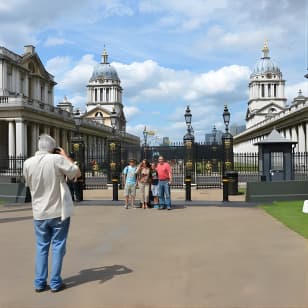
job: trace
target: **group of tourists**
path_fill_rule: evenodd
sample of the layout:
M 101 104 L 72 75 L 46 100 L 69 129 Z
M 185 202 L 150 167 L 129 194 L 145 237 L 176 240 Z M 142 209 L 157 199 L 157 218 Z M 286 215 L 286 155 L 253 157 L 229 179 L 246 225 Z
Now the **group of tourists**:
M 163 156 L 159 156 L 158 163 L 154 162 L 150 163 L 144 158 L 138 166 L 136 164 L 136 160 L 132 159 L 129 161 L 129 165 L 125 167 L 122 173 L 123 177 L 125 202 L 124 208 L 128 209 L 130 201 L 131 208 L 135 208 L 136 189 L 139 187 L 141 208 L 145 209 L 152 207 L 159 209 L 166 209 L 171 210 L 170 186 L 172 179 L 172 175 L 171 166 L 165 161 Z

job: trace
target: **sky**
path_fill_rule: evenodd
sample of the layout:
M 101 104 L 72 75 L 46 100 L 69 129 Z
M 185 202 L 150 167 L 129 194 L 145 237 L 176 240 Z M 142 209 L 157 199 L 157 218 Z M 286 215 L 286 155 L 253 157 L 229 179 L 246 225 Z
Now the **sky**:
M 248 98 L 248 83 L 252 68 L 262 55 L 263 41 L 268 40 L 271 58 L 278 64 L 286 82 L 286 95 L 289 105 L 300 89 L 308 96 L 308 81 L 303 77 L 307 73 L 308 51 L 308 0 L 164 0 L 20 0 L 0 1 L 0 45 L 5 47 L 19 54 L 23 54 L 24 45 L 34 45 L 38 54 L 49 73 L 53 74 L 57 83 L 55 90 L 55 106 L 66 96 L 77 109 L 86 110 L 86 87 L 92 74 L 94 66 L 101 61 L 101 55 L 105 45 L 109 58 L 109 62 L 118 72 L 123 90 L 123 102 L 127 123 L 127 131 L 141 137 L 144 127 L 155 132 L 154 136 L 148 138 L 150 143 L 160 142 L 165 135 L 172 141 L 181 141 L 186 131 L 184 116 L 186 106 L 189 105 L 192 113 L 192 123 L 196 141 L 203 141 L 205 133 L 210 133 L 214 124 L 220 131 L 224 129 L 222 114 L 226 103 L 231 113 L 230 125 L 244 125 Z

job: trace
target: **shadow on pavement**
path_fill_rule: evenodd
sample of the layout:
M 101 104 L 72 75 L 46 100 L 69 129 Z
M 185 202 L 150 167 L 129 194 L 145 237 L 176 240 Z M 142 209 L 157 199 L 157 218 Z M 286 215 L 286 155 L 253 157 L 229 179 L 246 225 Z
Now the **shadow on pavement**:
M 111 266 L 107 266 L 92 268 L 81 270 L 79 274 L 64 279 L 65 284 L 66 282 L 67 287 L 72 287 L 80 285 L 88 282 L 95 281 L 99 281 L 99 283 L 103 283 L 111 279 L 115 276 L 117 275 L 128 274 L 132 272 L 132 270 L 122 265 L 113 265 Z

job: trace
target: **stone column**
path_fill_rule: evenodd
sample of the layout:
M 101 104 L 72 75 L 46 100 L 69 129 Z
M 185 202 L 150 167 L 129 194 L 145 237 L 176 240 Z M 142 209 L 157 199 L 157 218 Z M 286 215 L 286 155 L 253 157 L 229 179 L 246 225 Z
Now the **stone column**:
M 66 130 L 62 130 L 61 133 L 62 134 L 61 147 L 68 153 L 70 151 L 68 143 L 68 131 Z
M 306 133 L 305 138 L 306 144 L 305 142 L 306 146 L 305 151 L 308 152 L 308 122 L 305 123 L 306 127 Z
M 58 127 L 54 127 L 54 137 L 56 141 L 57 146 L 59 146 L 61 142 L 60 137 L 60 132 Z
M 34 155 L 35 153 L 38 149 L 38 142 L 39 132 L 39 128 L 37 123 L 32 123 L 31 128 L 31 138 L 32 142 L 30 143 L 32 144 L 31 153 L 29 154 Z
M 298 137 L 296 127 L 292 127 L 291 131 L 292 133 L 292 140 L 294 141 L 298 141 Z M 295 146 L 295 152 L 298 152 L 298 145 L 299 147 L 298 142 Z
M 298 151 L 301 152 L 305 152 L 306 146 L 305 142 L 306 142 L 305 138 L 305 134 L 303 124 L 299 124 L 298 129 Z
M 9 142 L 8 147 L 8 152 L 9 156 L 14 156 L 16 155 L 16 151 L 15 147 L 16 143 L 15 142 L 16 138 L 15 133 L 15 123 L 13 121 L 9 121 L 8 138 Z
M 286 128 L 285 131 L 285 135 L 286 139 L 291 139 L 290 129 L 288 128 Z
M 46 125 L 44 125 L 44 133 L 50 135 L 50 127 Z
M 20 119 L 16 120 L 16 156 L 24 156 L 26 153 L 26 142 L 27 140 L 26 127 L 25 123 Z

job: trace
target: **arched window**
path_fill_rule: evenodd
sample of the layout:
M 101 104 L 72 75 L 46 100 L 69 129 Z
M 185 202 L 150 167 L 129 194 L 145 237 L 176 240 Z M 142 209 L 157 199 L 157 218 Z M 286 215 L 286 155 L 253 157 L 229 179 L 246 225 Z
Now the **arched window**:
M 104 123 L 103 113 L 99 111 L 95 113 L 95 121 L 102 124 Z
M 35 67 L 33 63 L 34 62 L 30 62 L 28 66 L 28 70 L 29 69 L 31 73 L 35 73 Z

